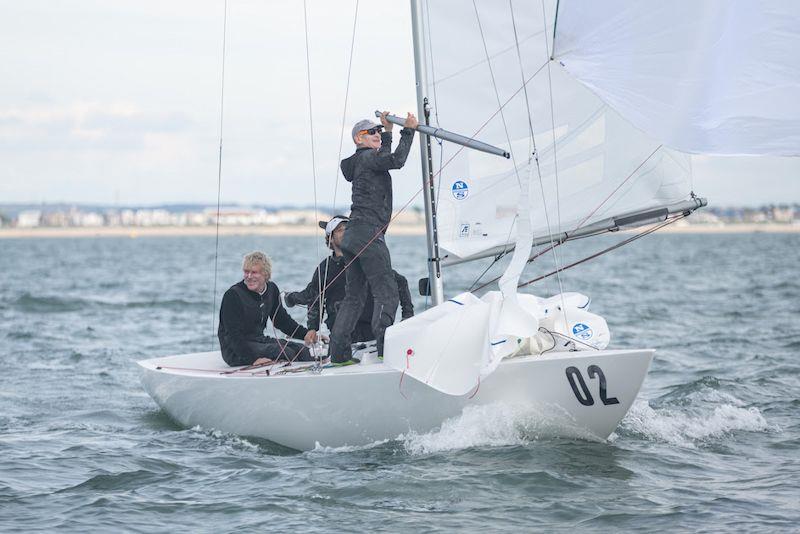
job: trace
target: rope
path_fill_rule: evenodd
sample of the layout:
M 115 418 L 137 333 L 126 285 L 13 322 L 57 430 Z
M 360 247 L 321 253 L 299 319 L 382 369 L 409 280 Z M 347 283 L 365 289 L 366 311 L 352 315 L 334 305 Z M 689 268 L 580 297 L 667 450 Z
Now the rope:
M 554 173 L 556 190 L 557 226 L 558 231 L 561 232 L 560 190 L 559 185 L 557 159 L 557 144 L 555 134 L 554 103 L 553 100 L 552 79 L 550 63 L 548 60 L 547 65 L 550 110 L 551 112 L 551 127 L 552 137 Z M 547 35 L 547 23 L 546 10 L 544 0 L 542 0 L 542 12 L 544 31 L 544 35 L 545 50 L 549 52 L 549 43 Z M 564 311 L 564 321 L 567 323 L 563 294 L 563 284 L 559 273 L 556 277 L 562 302 L 562 311 Z M 551 249 L 553 252 L 553 259 L 557 274 L 560 269 L 560 263 L 556 249 L 552 241 L 552 232 L 550 232 L 551 240 Z
M 495 77 L 486 43 L 478 10 L 475 0 L 473 0 L 473 5 L 483 46 L 485 53 L 487 65 L 489 69 L 491 79 L 497 102 L 500 115 L 509 149 L 514 170 L 518 185 L 521 187 L 521 182 L 513 149 L 508 131 L 506 120 L 502 111 L 503 107 L 501 103 Z M 525 89 L 525 83 L 522 88 Z
M 570 231 L 566 233 L 566 239 L 556 242 L 553 241 L 552 234 L 550 236 L 550 245 L 543 250 L 532 256 L 528 259 L 528 263 L 561 245 L 568 240 L 574 239 L 569 237 L 569 234 L 574 232 L 581 228 L 590 218 L 594 214 L 611 198 L 615 195 L 618 190 L 633 177 L 644 164 L 660 149 L 662 145 L 660 145 L 654 150 L 610 193 L 583 219 L 579 222 L 577 226 Z M 480 290 L 500 279 L 497 277 L 476 288 L 476 292 Z M 555 273 L 558 271 L 558 265 L 557 267 Z M 564 307 L 562 301 L 562 309 Z
M 308 107 L 310 127 L 310 136 L 312 171 L 314 207 L 315 221 L 319 220 L 317 188 L 314 131 L 313 110 L 310 53 L 308 23 L 307 6 L 306 0 L 304 0 L 303 5 L 305 45 L 307 84 L 308 103 Z M 319 264 L 317 266 L 317 273 L 319 284 L 318 291 L 322 292 L 321 283 L 321 274 Z M 319 242 L 315 239 L 315 246 L 317 261 L 320 256 L 319 249 Z M 322 300 L 320 303 L 320 321 L 323 319 Z M 327 270 L 327 261 L 326 263 L 326 272 Z M 285 348 L 281 352 L 282 355 Z
M 685 214 L 679 214 L 642 232 L 604 249 L 565 266 L 560 269 L 562 271 L 584 263 L 599 256 L 628 244 L 640 238 L 650 234 L 685 217 Z M 521 284 L 517 287 L 524 287 L 558 273 L 559 270 L 555 270 Z
M 335 173 L 335 178 L 333 202 L 333 209 L 335 214 L 337 210 L 337 203 L 338 187 L 340 172 L 340 168 L 338 163 L 341 159 L 346 125 L 346 119 L 352 68 L 352 63 L 354 55 L 354 46 L 356 34 L 358 15 L 359 2 L 357 0 L 355 8 L 349 58 L 344 101 L 340 131 L 338 155 Z M 322 286 L 322 278 L 319 273 L 319 266 L 318 269 L 318 277 L 320 285 L 319 293 L 320 297 L 319 302 L 319 322 L 318 329 L 322 327 L 325 313 L 325 292 L 327 288 L 327 284 Z M 325 261 L 325 268 L 324 279 L 327 280 L 329 270 L 330 258 L 329 254 Z
M 222 44 L 222 58 L 221 81 L 219 135 L 218 177 L 216 221 L 214 265 L 214 280 L 212 298 L 212 351 L 217 343 L 216 336 L 216 301 L 218 269 L 219 229 L 221 194 L 222 161 L 223 147 L 223 128 L 224 106 L 224 92 L 225 70 L 226 46 L 227 16 L 227 0 L 225 0 L 224 7 L 223 35 Z

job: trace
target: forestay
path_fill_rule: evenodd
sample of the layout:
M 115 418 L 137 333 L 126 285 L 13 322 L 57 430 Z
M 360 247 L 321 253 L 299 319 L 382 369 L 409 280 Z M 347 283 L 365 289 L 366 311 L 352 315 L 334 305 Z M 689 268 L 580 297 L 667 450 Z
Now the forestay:
M 593 2 L 562 0 L 559 5 L 555 43 L 555 57 L 567 70 L 639 128 L 673 148 L 686 152 L 711 154 L 800 155 L 800 2 L 765 0 L 674 0 L 667 2 L 632 2 L 628 0 Z
M 549 62 L 556 2 L 508 2 L 439 0 L 423 5 L 428 87 L 427 94 L 432 97 L 433 125 L 475 137 L 513 153 L 510 161 L 446 143 L 433 147 L 434 172 L 442 168 L 438 190 L 438 213 L 440 245 L 450 256 L 465 257 L 516 241 L 517 204 L 535 146 L 540 166 L 533 169 L 530 202 L 532 233 L 537 237 L 568 230 L 619 214 L 661 206 L 689 198 L 691 169 L 688 156 L 661 146 L 661 141 L 644 134 L 554 62 Z

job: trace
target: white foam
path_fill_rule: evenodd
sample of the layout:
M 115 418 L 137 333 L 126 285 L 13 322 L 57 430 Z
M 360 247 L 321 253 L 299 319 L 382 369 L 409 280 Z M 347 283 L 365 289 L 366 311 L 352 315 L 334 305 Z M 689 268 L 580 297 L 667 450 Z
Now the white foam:
M 365 445 L 355 446 L 350 446 L 348 445 L 336 447 L 328 446 L 323 446 L 318 442 L 315 443 L 315 448 L 307 452 L 309 454 L 321 454 L 342 453 L 346 453 L 371 449 L 383 445 L 392 441 L 391 439 L 386 439 L 384 440 L 378 440 Z
M 190 431 L 209 437 L 211 437 L 219 441 L 224 445 L 237 449 L 244 449 L 254 451 L 260 450 L 259 446 L 242 437 L 232 434 L 213 429 L 205 429 L 198 424 L 190 429 Z
M 684 409 L 669 408 L 654 410 L 647 401 L 636 401 L 621 423 L 622 428 L 642 435 L 650 439 L 666 442 L 681 447 L 696 448 L 697 444 L 724 437 L 736 431 L 745 431 L 758 432 L 772 430 L 778 428 L 770 425 L 756 407 L 744 408 L 741 401 L 721 392 L 699 394 L 707 400 L 712 397 L 729 401 L 723 403 L 715 402 L 716 406 L 698 409 L 696 403 Z
M 585 432 L 570 425 L 567 419 L 553 416 L 558 412 L 543 413 L 530 406 L 518 406 L 499 403 L 486 405 L 467 406 L 459 416 L 446 420 L 439 429 L 426 433 L 411 433 L 399 437 L 409 454 L 427 454 L 476 447 L 491 447 L 515 445 L 522 445 L 541 438 L 569 435 L 591 439 Z

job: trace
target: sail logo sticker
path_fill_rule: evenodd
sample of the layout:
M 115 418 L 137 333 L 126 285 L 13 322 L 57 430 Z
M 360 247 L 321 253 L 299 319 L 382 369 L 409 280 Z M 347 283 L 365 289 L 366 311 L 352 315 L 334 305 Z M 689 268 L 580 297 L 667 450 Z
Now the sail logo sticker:
M 588 340 L 593 336 L 593 332 L 591 328 L 587 325 L 583 323 L 576 323 L 572 329 L 572 333 L 578 338 L 584 340 Z
M 453 196 L 456 200 L 463 200 L 467 198 L 469 193 L 469 188 L 466 182 L 459 180 L 453 183 L 451 189 Z
M 459 236 L 460 238 L 464 238 L 469 237 L 470 225 L 471 224 L 462 224 L 460 225 Z

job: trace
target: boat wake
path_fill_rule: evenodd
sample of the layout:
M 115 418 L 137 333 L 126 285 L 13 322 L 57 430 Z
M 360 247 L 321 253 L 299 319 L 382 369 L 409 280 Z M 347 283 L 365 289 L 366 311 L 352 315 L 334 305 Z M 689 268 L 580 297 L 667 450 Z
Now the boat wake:
M 769 424 L 757 407 L 745 407 L 743 402 L 729 394 L 705 387 L 690 396 L 694 402 L 666 407 L 653 408 L 647 401 L 641 400 L 636 401 L 620 425 L 619 433 L 639 436 L 649 440 L 665 442 L 679 447 L 696 448 L 727 437 L 737 432 L 768 432 L 781 430 L 778 426 Z

